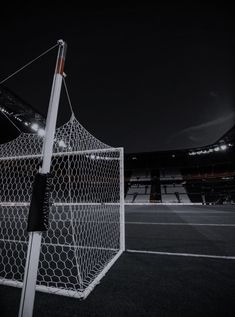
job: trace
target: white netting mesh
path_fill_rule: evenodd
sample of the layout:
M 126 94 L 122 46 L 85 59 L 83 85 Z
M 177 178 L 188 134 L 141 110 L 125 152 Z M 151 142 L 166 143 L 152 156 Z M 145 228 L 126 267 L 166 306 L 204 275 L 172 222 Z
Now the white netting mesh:
M 85 297 L 112 263 L 122 253 L 120 233 L 123 205 L 121 182 L 122 153 L 120 149 L 111 148 L 94 138 L 73 116 L 70 121 L 56 130 L 51 169 L 53 180 L 53 187 L 50 199 L 49 231 L 43 234 L 37 282 L 37 288 L 45 291 L 72 296 Z M 28 212 L 34 176 L 40 169 L 43 139 L 34 134 L 22 134 L 13 141 L 0 146 L 0 180 L 1 184 L 0 205 L 0 282 L 18 286 L 22 285 L 27 250 L 28 236 L 26 230 Z

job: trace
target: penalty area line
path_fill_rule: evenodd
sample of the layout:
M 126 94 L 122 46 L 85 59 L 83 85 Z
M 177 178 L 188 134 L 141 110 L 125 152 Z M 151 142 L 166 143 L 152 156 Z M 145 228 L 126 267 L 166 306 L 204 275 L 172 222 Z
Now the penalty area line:
M 235 256 L 228 256 L 210 255 L 200 254 L 182 253 L 162 252 L 158 251 L 152 251 L 136 250 L 128 249 L 125 251 L 131 253 L 148 254 L 160 255 L 173 256 L 191 257 L 203 258 L 220 259 L 231 260 L 235 260 Z

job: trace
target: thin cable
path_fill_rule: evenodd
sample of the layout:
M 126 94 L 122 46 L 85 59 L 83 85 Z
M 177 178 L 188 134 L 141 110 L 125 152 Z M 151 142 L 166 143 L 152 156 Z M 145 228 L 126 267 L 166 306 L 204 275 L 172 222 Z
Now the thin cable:
M 40 58 L 59 45 L 59 43 L 57 43 L 57 44 L 53 46 L 35 58 L 23 66 L 19 69 L 17 70 L 13 73 L 1 81 L 0 84 L 4 83 L 5 82 L 12 77 L 18 73 L 22 70 L 24 69 Z
M 74 113 L 70 97 L 67 86 L 64 76 L 63 77 L 63 83 L 65 88 L 66 94 L 70 108 L 71 114 L 74 115 Z
M 0 114 L 1 112 L 10 122 L 21 134 L 22 132 L 16 125 L 8 116 L 8 115 L 1 111 L 0 110 Z

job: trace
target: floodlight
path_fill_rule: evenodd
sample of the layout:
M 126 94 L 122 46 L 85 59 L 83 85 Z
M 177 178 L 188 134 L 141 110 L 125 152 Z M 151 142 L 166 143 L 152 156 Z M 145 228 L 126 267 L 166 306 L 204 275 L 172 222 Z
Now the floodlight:
M 34 123 L 31 125 L 31 129 L 36 132 L 38 131 L 39 127 L 40 126 L 36 123 Z
M 38 128 L 37 134 L 42 137 L 45 135 L 45 130 L 41 128 L 39 130 Z
M 58 144 L 59 144 L 60 147 L 65 148 L 66 146 L 65 142 L 62 140 L 60 140 Z
M 226 150 L 227 149 L 227 145 L 225 144 L 224 144 L 220 146 L 221 150 Z

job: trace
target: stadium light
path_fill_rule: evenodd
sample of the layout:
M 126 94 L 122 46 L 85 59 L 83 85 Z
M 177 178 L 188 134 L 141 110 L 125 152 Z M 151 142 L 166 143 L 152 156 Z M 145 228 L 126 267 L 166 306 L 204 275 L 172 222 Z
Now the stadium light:
M 18 121 L 21 122 L 24 121 L 20 118 L 16 116 L 13 117 Z
M 58 143 L 59 147 L 66 148 L 66 145 L 64 141 L 62 140 L 61 139 Z
M 221 150 L 226 150 L 227 149 L 227 145 L 225 144 L 224 144 L 220 146 Z
M 189 152 L 188 155 L 191 156 L 205 154 L 209 154 L 214 152 L 218 152 L 222 150 L 224 151 L 228 149 L 228 147 L 234 146 L 230 143 L 228 144 L 223 144 L 219 146 L 215 146 L 214 148 L 210 148 L 194 151 Z
M 34 123 L 31 125 L 31 129 L 36 132 L 38 131 L 39 127 L 40 126 L 36 123 Z
M 37 134 L 42 137 L 45 135 L 45 130 L 41 128 L 39 130 L 38 128 Z
M 2 107 L 0 108 L 1 112 L 2 112 L 9 115 L 11 114 L 4 108 Z

